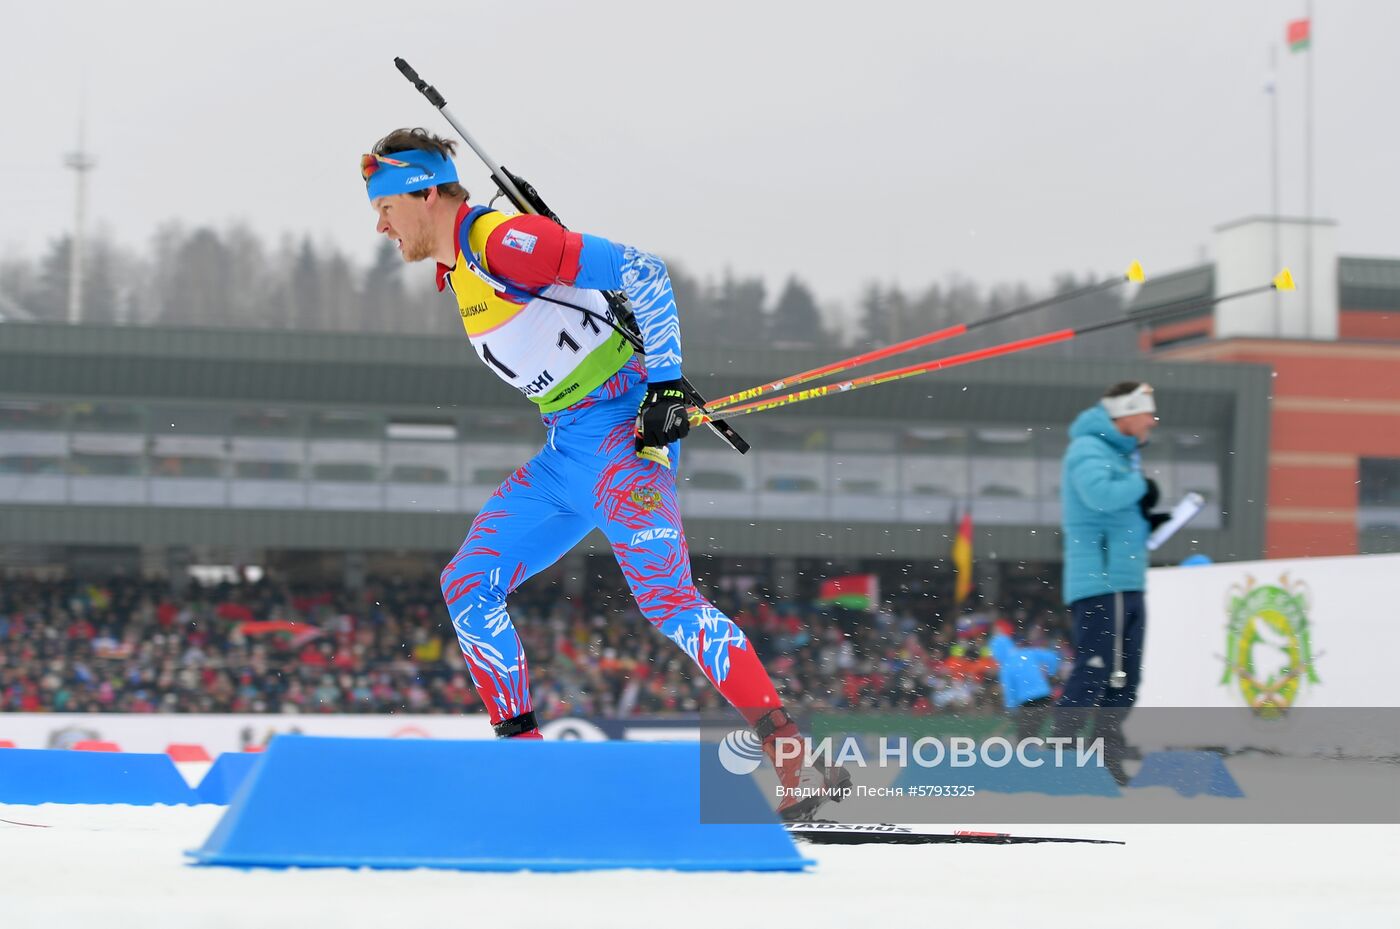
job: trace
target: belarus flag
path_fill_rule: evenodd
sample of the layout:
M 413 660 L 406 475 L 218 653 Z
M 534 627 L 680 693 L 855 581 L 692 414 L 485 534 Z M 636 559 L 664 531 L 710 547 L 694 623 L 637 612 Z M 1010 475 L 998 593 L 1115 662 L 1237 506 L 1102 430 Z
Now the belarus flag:
M 1308 49 L 1310 45 L 1310 19 L 1306 18 L 1292 21 L 1287 24 L 1287 38 L 1291 51 L 1296 52 Z
M 834 604 L 851 609 L 872 610 L 879 600 L 878 577 L 874 574 L 861 574 L 841 577 L 822 581 L 818 601 L 824 604 Z

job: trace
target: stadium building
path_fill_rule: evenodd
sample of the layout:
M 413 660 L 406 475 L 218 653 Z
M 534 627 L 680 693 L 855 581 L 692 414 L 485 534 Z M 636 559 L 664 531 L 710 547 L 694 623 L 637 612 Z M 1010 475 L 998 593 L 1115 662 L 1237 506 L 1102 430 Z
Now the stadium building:
M 7 570 L 101 575 L 115 570 L 178 577 L 190 566 L 254 565 L 281 575 L 354 583 L 368 574 L 437 572 L 499 480 L 537 451 L 544 436 L 532 409 L 473 358 L 465 340 L 294 332 L 8 324 L 0 325 L 0 558 Z M 1195 489 L 1209 501 L 1198 520 L 1157 555 L 1167 564 L 1197 550 L 1217 560 L 1258 558 L 1265 550 L 1264 494 L 1269 467 L 1271 371 L 1264 364 L 1065 360 L 1028 353 L 735 420 L 754 448 L 742 457 L 700 429 L 685 444 L 683 506 L 702 577 L 745 575 L 777 594 L 809 597 L 822 577 L 858 570 L 879 572 L 887 591 L 920 589 L 935 597 L 952 588 L 948 545 L 956 510 L 971 505 L 980 593 L 992 600 L 1030 587 L 1052 597 L 1058 588 L 1059 463 L 1069 421 L 1116 380 L 1146 379 L 1158 388 L 1164 422 L 1144 458 L 1168 500 Z M 710 397 L 832 360 L 812 352 L 739 348 L 688 352 L 687 372 Z M 552 575 L 567 589 L 612 568 L 602 537 L 594 533 Z
M 1130 310 L 1139 311 L 1181 300 L 1207 300 L 1264 282 L 1283 265 L 1291 265 L 1298 280 L 1299 292 L 1266 294 L 1203 308 L 1198 313 L 1143 328 L 1140 347 L 1156 361 L 1267 364 L 1272 370 L 1270 408 L 1265 555 L 1272 558 L 1400 552 L 1400 259 L 1341 256 L 1335 251 L 1336 223 L 1326 220 L 1255 217 L 1217 227 L 1214 262 L 1151 279 L 1140 289 Z

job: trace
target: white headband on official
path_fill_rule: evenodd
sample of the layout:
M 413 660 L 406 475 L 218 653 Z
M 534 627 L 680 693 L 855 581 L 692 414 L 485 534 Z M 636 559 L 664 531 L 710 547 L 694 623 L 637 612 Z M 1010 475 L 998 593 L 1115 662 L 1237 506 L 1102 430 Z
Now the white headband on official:
M 1156 413 L 1156 408 L 1153 393 L 1153 389 L 1149 384 L 1143 383 L 1132 392 L 1124 395 L 1101 398 L 1100 403 L 1112 419 L 1116 419 L 1140 413 Z

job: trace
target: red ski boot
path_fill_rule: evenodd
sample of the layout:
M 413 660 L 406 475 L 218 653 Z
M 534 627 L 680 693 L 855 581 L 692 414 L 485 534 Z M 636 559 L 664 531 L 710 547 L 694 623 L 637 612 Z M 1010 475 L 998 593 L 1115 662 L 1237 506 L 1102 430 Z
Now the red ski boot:
M 762 743 L 763 749 L 777 773 L 783 792 L 778 808 L 779 817 L 786 822 L 811 821 L 820 806 L 829 801 L 840 802 L 849 791 L 852 780 L 849 772 L 839 765 L 826 766 L 819 759 L 806 764 L 806 748 L 797 725 L 783 709 L 778 708 L 760 717 L 754 728 Z M 780 741 L 784 743 L 779 753 Z

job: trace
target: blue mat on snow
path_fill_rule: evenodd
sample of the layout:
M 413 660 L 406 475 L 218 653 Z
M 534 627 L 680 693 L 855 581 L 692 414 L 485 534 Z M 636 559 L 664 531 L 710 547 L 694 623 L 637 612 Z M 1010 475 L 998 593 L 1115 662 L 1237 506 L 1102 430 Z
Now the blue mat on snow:
M 1236 798 L 1244 797 L 1244 793 L 1227 769 L 1221 756 L 1217 752 L 1197 751 L 1160 751 L 1147 754 L 1138 773 L 1129 786 L 1135 788 L 1157 786 L 1168 787 L 1186 798 L 1202 795 Z
M 79 751 L 62 749 L 0 749 L 0 802 L 14 804 L 192 804 L 199 801 L 166 754 Z
M 220 754 L 203 778 L 195 790 L 200 803 L 225 805 L 229 804 L 239 788 L 263 755 L 253 752 L 226 752 Z
M 714 870 L 800 871 L 808 864 L 768 808 L 752 779 L 735 778 L 733 816 L 752 825 L 701 824 L 699 798 L 702 760 L 714 764 L 714 747 L 692 743 L 398 740 L 276 736 L 203 847 L 189 853 L 198 864 L 265 867 L 315 866 L 565 871 L 619 868 Z

